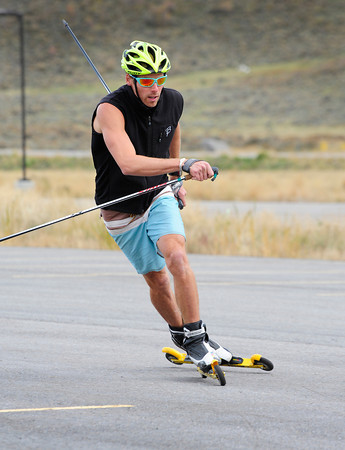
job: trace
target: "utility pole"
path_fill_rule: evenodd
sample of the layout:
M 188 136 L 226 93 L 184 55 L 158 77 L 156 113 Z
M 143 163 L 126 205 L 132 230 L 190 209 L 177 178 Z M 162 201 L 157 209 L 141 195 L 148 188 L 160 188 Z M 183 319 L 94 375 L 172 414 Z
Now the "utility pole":
M 23 14 L 16 11 L 0 9 L 0 16 L 13 16 L 18 19 L 19 27 L 19 37 L 20 47 L 19 62 L 21 70 L 21 80 L 20 84 L 21 94 L 21 132 L 22 154 L 22 179 L 19 181 L 29 181 L 26 176 L 26 114 L 25 91 L 25 70 L 24 47 L 24 33 Z

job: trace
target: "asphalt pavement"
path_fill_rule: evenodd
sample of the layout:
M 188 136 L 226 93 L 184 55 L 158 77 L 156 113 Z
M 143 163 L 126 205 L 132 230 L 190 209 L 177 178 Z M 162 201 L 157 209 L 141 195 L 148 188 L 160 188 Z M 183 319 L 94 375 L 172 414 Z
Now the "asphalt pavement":
M 235 216 L 240 217 L 248 214 L 255 215 L 265 214 L 270 216 L 275 215 L 285 222 L 317 221 L 329 221 L 335 223 L 344 224 L 345 214 L 345 202 L 310 202 L 302 201 L 298 202 L 270 201 L 192 201 L 193 208 L 199 207 L 202 211 L 206 211 L 209 214 L 218 214 Z
M 330 449 L 345 448 L 345 405 L 343 360 L 345 352 L 345 262 L 190 255 L 190 260 L 199 285 L 202 317 L 211 336 L 229 348 L 235 355 L 248 357 L 258 352 L 275 363 L 273 372 L 225 367 L 227 384 L 221 387 L 215 380 L 203 379 L 192 365 L 177 366 L 168 362 L 161 351 L 163 346 L 172 346 L 167 328 L 150 303 L 147 287 L 120 252 L 66 249 L 21 248 L 1 245 L 0 250 L 0 449 L 166 449 L 209 448 Z

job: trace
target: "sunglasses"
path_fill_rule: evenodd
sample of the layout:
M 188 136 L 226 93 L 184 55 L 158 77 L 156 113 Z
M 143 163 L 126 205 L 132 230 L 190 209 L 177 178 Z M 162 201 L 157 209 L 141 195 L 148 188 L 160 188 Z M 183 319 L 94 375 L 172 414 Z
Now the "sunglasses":
M 167 77 L 167 75 L 157 78 L 142 78 L 136 77 L 131 75 L 131 77 L 135 79 L 142 87 L 151 87 L 156 83 L 158 87 L 162 86 L 165 84 Z

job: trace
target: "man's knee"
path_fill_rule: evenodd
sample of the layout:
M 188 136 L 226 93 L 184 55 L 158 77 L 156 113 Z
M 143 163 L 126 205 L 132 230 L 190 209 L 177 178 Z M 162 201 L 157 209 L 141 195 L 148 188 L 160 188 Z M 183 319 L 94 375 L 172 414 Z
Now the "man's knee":
M 174 270 L 183 269 L 188 265 L 188 261 L 186 253 L 184 250 L 185 249 L 177 248 L 176 249 L 172 249 L 165 259 L 169 271 Z
M 164 257 L 167 267 L 170 273 L 174 276 L 184 275 L 183 274 L 190 270 L 190 268 L 186 252 L 185 245 L 185 240 L 183 236 L 179 235 L 166 235 L 161 238 L 158 242 L 158 247 Z
M 165 269 L 161 270 L 163 271 L 155 272 L 150 272 L 144 275 L 144 278 L 150 288 L 154 290 L 159 290 L 161 291 L 166 289 L 170 289 L 170 281 L 169 276 Z
M 178 248 L 172 249 L 169 254 L 165 258 L 166 264 L 169 271 L 173 276 L 183 276 L 190 272 L 191 270 L 187 256 L 186 252 L 185 252 L 184 248 Z

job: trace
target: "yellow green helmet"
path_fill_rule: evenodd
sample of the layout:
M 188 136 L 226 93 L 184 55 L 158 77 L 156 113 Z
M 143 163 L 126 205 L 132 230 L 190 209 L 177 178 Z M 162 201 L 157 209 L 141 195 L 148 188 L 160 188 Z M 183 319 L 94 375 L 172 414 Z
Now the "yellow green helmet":
M 121 62 L 121 66 L 128 74 L 136 76 L 157 73 L 165 73 L 169 71 L 171 67 L 169 59 L 164 51 L 157 45 L 142 41 L 133 41 L 130 45 L 130 49 L 124 50 Z

